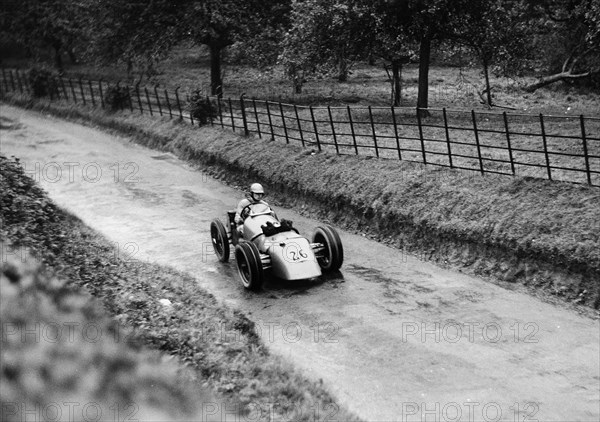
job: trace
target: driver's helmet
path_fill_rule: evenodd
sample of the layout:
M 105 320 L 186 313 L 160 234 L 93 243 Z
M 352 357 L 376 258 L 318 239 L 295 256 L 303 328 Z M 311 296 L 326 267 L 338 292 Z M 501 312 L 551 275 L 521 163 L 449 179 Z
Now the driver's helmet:
M 253 183 L 250 188 L 250 194 L 253 200 L 258 201 L 259 201 L 263 198 L 265 194 L 264 189 L 262 185 L 258 183 Z

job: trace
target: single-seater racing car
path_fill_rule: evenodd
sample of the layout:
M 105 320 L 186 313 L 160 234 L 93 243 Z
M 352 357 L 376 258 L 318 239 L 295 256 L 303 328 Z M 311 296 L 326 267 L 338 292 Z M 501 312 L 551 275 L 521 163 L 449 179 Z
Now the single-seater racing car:
M 274 211 L 264 202 L 247 205 L 240 214 L 244 222 L 241 237 L 234 219 L 236 211 L 227 211 L 228 231 L 219 218 L 212 221 L 210 227 L 212 244 L 219 261 L 228 262 L 230 255 L 230 244 L 234 246 L 234 254 L 240 278 L 244 287 L 251 290 L 261 289 L 266 273 L 285 280 L 298 280 L 319 277 L 324 272 L 338 271 L 343 261 L 343 248 L 339 235 L 333 227 L 327 225 L 317 226 L 310 242 L 294 228 L 291 221 L 283 219 L 280 221 Z

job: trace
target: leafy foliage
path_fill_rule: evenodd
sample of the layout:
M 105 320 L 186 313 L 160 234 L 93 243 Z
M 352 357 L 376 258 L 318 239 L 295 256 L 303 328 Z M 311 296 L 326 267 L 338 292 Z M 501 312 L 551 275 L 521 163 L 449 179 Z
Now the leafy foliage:
M 106 91 L 104 95 L 104 99 L 105 103 L 111 111 L 121 110 L 129 106 L 130 98 L 129 88 L 121 86 L 109 86 Z
M 37 98 L 51 95 L 54 96 L 58 94 L 58 87 L 55 74 L 49 70 L 44 68 L 31 68 L 27 74 L 27 79 L 32 91 L 32 95 Z
M 200 90 L 198 90 L 193 92 L 189 99 L 187 107 L 193 118 L 197 121 L 199 125 L 205 125 L 211 120 L 217 117 L 218 113 L 216 108 L 212 102 L 205 96 L 204 96 Z

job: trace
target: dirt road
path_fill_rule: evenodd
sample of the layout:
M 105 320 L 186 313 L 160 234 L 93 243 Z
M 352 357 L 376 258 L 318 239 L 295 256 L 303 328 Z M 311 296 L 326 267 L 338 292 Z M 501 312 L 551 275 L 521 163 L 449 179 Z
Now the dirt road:
M 260 293 L 245 292 L 237 278 L 235 264 L 221 265 L 212 251 L 208 230 L 211 219 L 221 217 L 240 200 L 241 192 L 219 183 L 171 155 L 149 150 L 117 137 L 90 128 L 2 105 L 0 140 L 1 154 L 19 156 L 30 175 L 40 182 L 54 200 L 116 243 L 121 254 L 173 266 L 196 276 L 200 285 L 228 304 L 242 310 L 259 325 L 262 337 L 274 352 L 283 355 L 316 380 L 321 379 L 342 404 L 367 420 L 436 421 L 595 421 L 600 419 L 600 322 L 542 302 L 523 293 L 509 291 L 479 279 L 443 269 L 364 238 L 340 231 L 347 257 L 340 275 L 323 281 L 286 283 L 271 280 Z M 320 222 L 304 218 L 291 210 L 276 208 L 279 216 L 293 220 L 302 233 L 309 234 Z M 328 409 L 331 419 L 335 421 L 335 409 Z

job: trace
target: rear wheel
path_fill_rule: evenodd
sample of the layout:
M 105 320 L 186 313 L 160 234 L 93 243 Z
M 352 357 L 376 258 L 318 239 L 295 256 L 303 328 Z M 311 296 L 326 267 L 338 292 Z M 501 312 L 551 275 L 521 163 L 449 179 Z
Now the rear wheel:
M 228 237 L 227 232 L 223 224 L 220 220 L 216 219 L 211 222 L 210 228 L 212 244 L 215 252 L 220 262 L 228 262 L 230 255 L 230 250 Z
M 313 243 L 318 243 L 323 245 L 323 250 L 318 253 L 317 258 L 318 264 L 324 272 L 330 272 L 338 270 L 341 266 L 343 262 L 343 248 L 341 240 L 338 234 L 334 228 L 328 225 L 317 227 L 314 235 L 313 236 Z
M 235 247 L 235 256 L 237 263 L 238 271 L 243 285 L 246 289 L 253 290 L 257 290 L 261 288 L 264 280 L 264 272 L 259 250 L 255 244 L 251 242 L 242 241 Z

